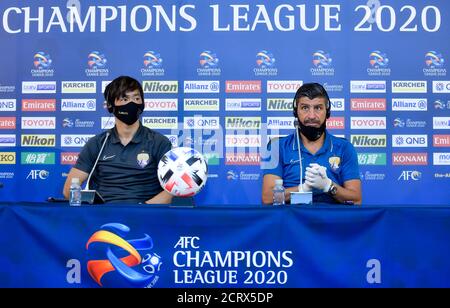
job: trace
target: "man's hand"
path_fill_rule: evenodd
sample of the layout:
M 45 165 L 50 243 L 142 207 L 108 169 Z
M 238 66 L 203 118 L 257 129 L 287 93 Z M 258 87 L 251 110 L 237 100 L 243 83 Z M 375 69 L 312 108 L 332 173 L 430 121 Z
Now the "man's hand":
M 314 163 L 313 163 L 308 167 L 306 168 L 305 179 L 305 184 L 322 191 L 327 193 L 329 189 L 332 183 L 332 182 L 328 177 L 326 171 L 326 167 L 324 167 Z
M 312 187 L 306 183 L 306 180 L 305 183 L 302 184 L 298 186 L 299 192 L 308 192 L 312 191 L 313 187 Z

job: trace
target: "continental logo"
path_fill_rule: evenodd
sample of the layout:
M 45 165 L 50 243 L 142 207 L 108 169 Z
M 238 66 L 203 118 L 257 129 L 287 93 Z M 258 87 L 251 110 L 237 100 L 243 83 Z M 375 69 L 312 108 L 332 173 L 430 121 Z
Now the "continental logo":
M 54 165 L 55 163 L 55 153 L 49 152 L 22 152 L 21 155 L 21 164 L 26 165 L 31 164 L 35 164 Z
M 179 89 L 178 88 L 178 81 L 143 81 L 143 87 L 144 93 L 178 93 Z
M 287 98 L 271 98 L 267 99 L 267 110 L 270 111 L 292 111 L 293 109 L 293 99 Z
M 0 152 L 0 165 L 14 165 L 16 162 L 16 153 L 14 152 Z
M 21 146 L 24 147 L 55 147 L 56 143 L 56 139 L 55 135 L 22 135 L 21 138 Z
M 62 81 L 62 90 L 61 90 L 63 94 L 72 93 L 86 93 L 95 94 L 96 92 L 96 82 L 94 81 Z
M 351 135 L 351 143 L 356 147 L 377 147 L 377 148 L 381 147 L 385 148 L 387 145 L 387 139 L 386 135 Z
M 427 81 L 392 81 L 392 93 L 427 93 Z
M 261 127 L 261 117 L 226 117 L 226 129 L 260 129 Z

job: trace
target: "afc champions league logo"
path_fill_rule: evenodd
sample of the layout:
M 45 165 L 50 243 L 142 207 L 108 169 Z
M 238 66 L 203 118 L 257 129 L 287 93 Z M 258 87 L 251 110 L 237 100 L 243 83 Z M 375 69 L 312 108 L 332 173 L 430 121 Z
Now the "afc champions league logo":
M 153 287 L 159 278 L 158 274 L 162 265 L 161 257 L 155 253 L 150 251 L 153 249 L 153 239 L 145 233 L 143 238 L 137 239 L 125 239 L 124 237 L 130 232 L 130 228 L 124 224 L 116 223 L 110 223 L 101 226 L 101 230 L 94 233 L 89 239 L 86 244 L 86 248 L 88 252 L 87 270 L 92 279 L 101 287 Z

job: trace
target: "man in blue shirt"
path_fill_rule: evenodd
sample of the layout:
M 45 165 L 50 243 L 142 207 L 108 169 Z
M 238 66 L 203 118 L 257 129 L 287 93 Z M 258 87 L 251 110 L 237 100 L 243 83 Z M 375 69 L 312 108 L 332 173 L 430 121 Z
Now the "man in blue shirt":
M 299 88 L 294 98 L 293 111 L 299 126 L 297 132 L 282 138 L 271 140 L 268 145 L 268 150 L 272 156 L 263 160 L 262 166 L 264 175 L 262 193 L 262 201 L 266 204 L 271 204 L 273 200 L 273 189 L 276 179 L 283 179 L 283 184 L 286 189 L 286 202 L 290 202 L 290 192 L 305 191 L 313 191 L 313 203 L 348 203 L 361 204 L 362 198 L 357 154 L 352 144 L 345 139 L 332 136 L 326 129 L 326 120 L 330 115 L 330 102 L 327 92 L 319 83 L 308 83 Z M 298 147 L 296 133 L 300 132 L 301 163 L 299 159 Z M 302 177 L 305 181 L 300 185 L 300 162 L 302 166 Z

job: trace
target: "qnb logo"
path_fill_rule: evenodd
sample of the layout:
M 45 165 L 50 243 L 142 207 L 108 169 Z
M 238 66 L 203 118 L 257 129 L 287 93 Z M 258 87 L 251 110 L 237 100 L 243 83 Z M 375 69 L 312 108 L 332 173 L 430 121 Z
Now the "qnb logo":
M 101 230 L 94 233 L 85 244 L 88 251 L 89 259 L 87 263 L 87 270 L 92 279 L 101 287 L 143 287 L 150 288 L 154 286 L 159 279 L 158 272 L 159 274 L 162 264 L 161 257 L 155 253 L 151 252 L 153 248 L 153 239 L 145 233 L 143 238 L 126 240 L 124 237 L 130 232 L 130 228 L 124 224 L 116 223 L 111 223 L 101 226 Z M 104 259 L 97 259 L 101 257 Z
M 52 61 L 52 60 L 49 54 L 45 54 L 44 52 L 39 52 L 34 55 L 34 67 L 37 69 L 48 69 L 51 67 Z
M 265 50 L 261 50 L 261 51 L 257 53 L 256 58 L 256 63 L 258 67 L 263 68 L 269 68 L 274 66 L 276 61 L 276 60 L 273 55 L 273 54 Z
M 153 51 L 149 51 L 144 54 L 144 64 L 145 68 L 158 68 L 162 66 L 163 60 L 161 57 L 159 53 Z
M 378 69 L 379 68 L 387 68 L 388 66 L 389 60 L 386 55 L 386 54 L 381 52 L 377 50 L 370 53 L 369 58 L 369 62 L 371 67 Z
M 201 67 L 206 69 L 207 68 L 214 68 L 218 67 L 219 63 L 219 59 L 216 54 L 208 50 L 204 50 L 200 55 L 200 59 L 199 62 Z
M 35 180 L 46 180 L 49 176 L 50 175 L 49 171 L 45 170 L 30 170 L 30 171 L 26 178 L 28 181 L 28 179 Z
M 398 181 L 402 180 L 403 181 L 417 181 L 421 180 L 422 176 L 422 173 L 418 171 L 403 171 L 400 175 L 398 179 Z
M 107 60 L 105 57 L 105 55 L 97 51 L 92 51 L 88 56 L 88 67 L 91 69 L 101 69 L 106 67 Z

